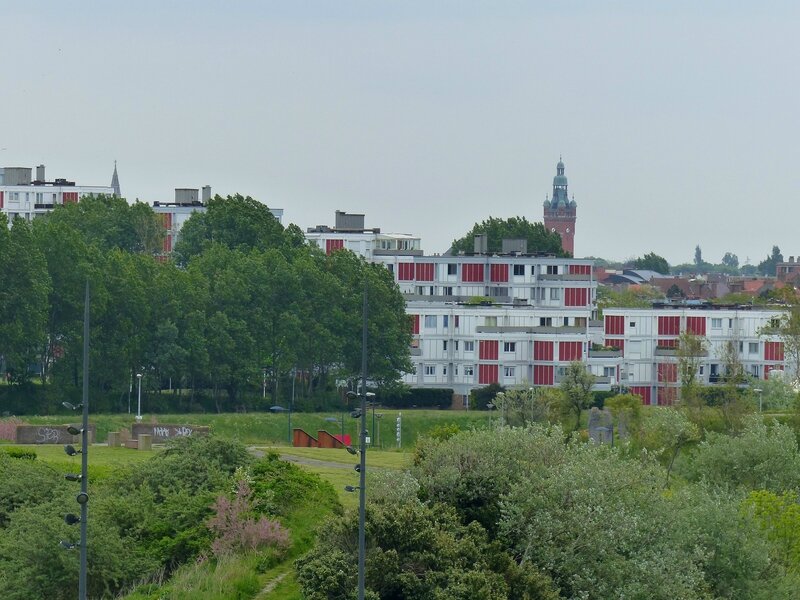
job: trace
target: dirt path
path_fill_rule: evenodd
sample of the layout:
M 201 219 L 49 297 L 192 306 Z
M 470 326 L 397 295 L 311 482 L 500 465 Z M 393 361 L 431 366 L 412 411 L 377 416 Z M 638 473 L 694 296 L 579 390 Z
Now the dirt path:
M 272 580 L 263 588 L 257 597 L 259 599 L 266 598 L 289 573 L 283 573 Z

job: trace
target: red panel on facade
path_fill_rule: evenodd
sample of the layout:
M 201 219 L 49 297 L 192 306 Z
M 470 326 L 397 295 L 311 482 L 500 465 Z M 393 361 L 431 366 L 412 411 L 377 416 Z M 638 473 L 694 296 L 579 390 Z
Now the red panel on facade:
M 677 399 L 677 388 L 659 388 L 657 391 L 657 402 L 659 406 L 670 406 L 674 405 Z
M 409 281 L 414 279 L 415 271 L 415 265 L 412 263 L 398 263 L 398 280 L 403 281 Z
M 674 335 L 676 336 L 680 334 L 680 316 L 658 316 L 658 335 Z
M 783 366 L 781 365 L 765 365 L 764 370 L 764 379 L 768 379 L 769 375 L 769 372 L 773 370 L 778 370 L 783 371 Z
M 687 332 L 695 335 L 704 336 L 706 335 L 706 317 L 687 317 L 686 324 L 686 330 Z
M 0 208 L 1 210 L 4 206 L 4 192 L 2 191 L 0 191 Z
M 164 238 L 163 243 L 163 251 L 166 252 L 171 252 L 172 250 L 172 236 L 171 234 L 167 234 Z
M 565 288 L 565 306 L 586 306 L 588 303 L 588 288 Z
M 579 265 L 569 264 L 568 274 L 578 274 L 589 275 L 591 272 L 591 265 Z
M 554 343 L 551 341 L 534 341 L 533 356 L 533 361 L 553 361 L 554 349 Z
M 509 278 L 509 264 L 491 264 L 490 267 L 490 282 L 508 282 Z
M 416 314 L 415 315 L 411 315 L 412 319 L 412 334 L 417 335 L 419 334 L 420 328 L 420 315 Z
M 499 342 L 496 340 L 479 340 L 479 360 L 498 360 L 498 350 Z
M 77 197 L 79 196 L 77 192 L 62 192 L 63 204 L 72 203 L 77 203 L 79 198 Z
M 498 383 L 498 379 L 499 365 L 493 364 L 478 364 L 479 374 L 479 384 L 487 384 Z
M 677 383 L 677 363 L 659 363 L 657 368 L 658 372 L 658 381 L 664 383 Z
M 677 348 L 679 339 L 675 338 L 670 339 L 657 339 L 657 347 L 668 348 Z
M 630 394 L 641 396 L 643 404 L 649 405 L 651 401 L 651 391 L 650 387 L 646 386 L 632 386 L 630 389 Z
M 533 383 L 536 385 L 553 385 L 554 381 L 554 367 L 551 365 L 533 365 Z
M 610 339 L 606 338 L 605 342 L 605 346 L 617 348 L 624 353 L 624 343 L 625 345 L 624 339 Z
M 463 264 L 461 269 L 462 281 L 465 282 L 484 282 L 484 264 Z
M 326 239 L 326 254 L 330 254 L 334 251 L 339 250 L 344 248 L 344 239 Z
M 770 342 L 768 341 L 764 343 L 764 361 L 784 361 L 784 346 L 783 342 Z
M 416 266 L 416 280 L 421 281 L 434 281 L 434 263 L 417 263 Z
M 578 361 L 582 360 L 582 342 L 559 342 L 559 361 Z
M 605 333 L 608 335 L 624 335 L 624 324 L 625 316 L 604 316 Z

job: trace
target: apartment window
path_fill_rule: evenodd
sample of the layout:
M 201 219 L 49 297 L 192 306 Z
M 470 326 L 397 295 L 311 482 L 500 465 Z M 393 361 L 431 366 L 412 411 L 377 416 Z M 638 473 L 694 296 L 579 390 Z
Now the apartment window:
M 561 296 L 560 292 L 561 292 L 560 288 L 551 288 L 550 291 L 550 300 L 559 300 Z
M 548 275 L 551 275 L 558 274 L 558 266 L 556 265 L 548 265 L 546 271 Z
M 465 341 L 464 344 L 464 351 L 467 352 L 474 352 L 474 341 Z
M 447 375 L 447 367 L 446 365 L 442 367 L 442 375 Z
M 443 315 L 443 328 L 447 329 L 449 325 L 449 315 Z
M 388 263 L 387 262 L 386 267 L 390 273 L 394 274 L 394 264 L 392 263 Z
M 757 378 L 759 378 L 760 374 L 760 370 L 758 365 L 751 365 L 750 370 L 751 375 L 752 375 Z
M 424 375 L 429 376 L 435 375 L 436 373 L 436 366 L 434 365 L 426 365 L 428 364 L 424 365 Z
M 474 366 L 472 365 L 465 365 L 464 368 L 464 375 L 467 376 L 474 376 Z
M 451 286 L 447 286 L 442 288 L 442 294 L 446 296 L 452 296 L 453 294 L 453 287 Z
M 515 352 L 516 350 L 516 343 L 514 342 L 504 342 L 504 346 L 503 351 L 506 352 Z
M 604 367 L 603 369 L 603 373 L 604 377 L 614 377 L 616 373 L 616 368 L 614 367 Z
M 488 327 L 496 327 L 497 325 L 497 317 L 495 316 L 486 316 L 484 319 L 484 325 Z
M 448 263 L 447 266 L 447 274 L 450 275 L 456 275 L 457 273 L 457 264 L 453 263 Z
M 426 315 L 424 319 L 424 328 L 435 329 L 437 326 L 437 315 Z
M 514 377 L 515 375 L 515 367 L 504 367 L 504 376 L 507 377 Z
M 711 321 L 711 327 L 714 329 L 721 329 L 722 327 L 722 319 L 720 318 L 712 318 Z
M 459 315 L 455 315 L 454 318 L 454 327 L 457 328 L 459 327 Z
M 756 342 L 750 342 L 748 345 L 748 349 L 750 354 L 758 354 L 759 348 L 759 344 Z
M 454 342 L 454 350 L 457 351 L 459 350 L 459 342 L 460 341 L 456 340 Z
M 447 351 L 448 347 L 448 342 L 447 340 L 443 340 L 443 351 Z
M 744 349 L 743 347 L 744 343 L 745 342 L 739 341 L 739 345 L 738 343 L 739 349 L 739 353 L 743 353 Z
M 552 326 L 552 317 L 540 317 L 539 320 L 539 326 Z
M 701 375 L 701 377 L 704 373 L 704 365 L 700 365 L 699 368 L 699 375 Z
M 423 286 L 416 286 L 416 294 L 419 295 L 424 295 L 425 291 L 425 287 Z
M 630 321 L 629 323 L 629 327 L 631 328 L 635 328 L 636 326 L 636 322 L 634 321 Z
M 733 319 L 731 318 L 729 319 L 728 320 L 728 328 L 731 329 L 733 328 Z
M 458 376 L 458 364 L 454 365 L 454 375 L 457 376 Z
M 524 276 L 525 274 L 525 265 L 519 264 L 515 264 L 513 267 L 513 274 L 516 276 Z

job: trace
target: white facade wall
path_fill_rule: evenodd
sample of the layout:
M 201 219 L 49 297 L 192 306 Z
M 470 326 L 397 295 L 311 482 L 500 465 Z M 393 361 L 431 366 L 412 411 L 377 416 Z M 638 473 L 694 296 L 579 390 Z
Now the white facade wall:
M 724 376 L 724 351 L 730 343 L 746 373 L 756 379 L 765 379 L 773 368 L 783 370 L 786 365 L 783 355 L 783 347 L 778 336 L 768 333 L 769 326 L 779 320 L 784 313 L 780 310 L 737 308 L 685 308 L 632 309 L 605 309 L 604 314 L 605 345 L 623 348 L 622 377 L 625 385 L 641 395 L 649 404 L 669 404 L 674 402 L 680 382 L 676 378 L 677 360 L 674 349 L 679 334 L 688 331 L 704 337 L 708 346 L 707 356 L 699 358 L 701 372 L 698 379 L 701 384 L 720 383 Z
M 49 213 L 57 206 L 65 203 L 74 202 L 90 195 L 113 195 L 113 188 L 105 186 L 43 185 L 0 185 L 0 211 L 7 216 L 9 223 L 17 216 L 30 221 L 39 216 Z
M 420 238 L 405 234 L 379 233 L 373 231 L 353 232 L 321 231 L 307 231 L 305 237 L 307 242 L 315 244 L 324 252 L 329 252 L 341 248 L 349 250 L 370 261 L 377 261 L 379 256 L 388 254 L 393 255 L 397 254 L 401 255 L 412 253 L 421 254 L 420 243 Z

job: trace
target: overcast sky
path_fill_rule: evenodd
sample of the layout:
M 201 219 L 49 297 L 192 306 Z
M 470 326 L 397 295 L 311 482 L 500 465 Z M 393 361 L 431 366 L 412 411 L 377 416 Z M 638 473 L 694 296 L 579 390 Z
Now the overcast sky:
M 443 252 L 475 222 L 491 216 L 522 216 L 539 221 L 560 154 L 578 207 L 576 255 L 621 259 L 654 251 L 674 263 L 691 261 L 698 242 L 707 261 L 718 262 L 726 250 L 757 264 L 776 243 L 786 256 L 800 254 L 800 170 L 797 166 L 800 100 L 798 10 L 795 2 L 671 1 L 656 7 L 645 1 L 609 2 L 398 1 L 174 2 L 49 1 L 10 3 L 0 0 L 2 83 L 0 94 L 0 166 L 48 165 L 47 178 L 66 177 L 88 185 L 108 185 L 116 158 L 123 195 L 149 202 L 172 199 L 174 188 L 210 185 L 215 194 L 243 193 L 285 211 L 285 221 L 305 227 L 333 223 L 335 209 L 366 213 L 366 226 L 419 235 L 427 253 Z

